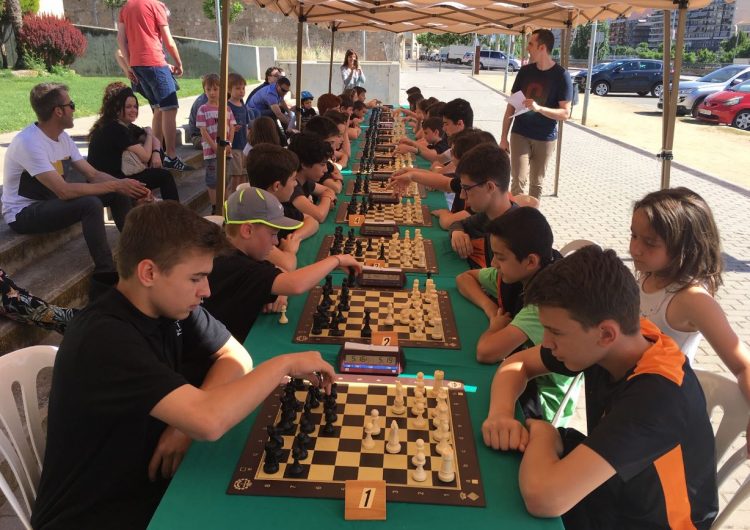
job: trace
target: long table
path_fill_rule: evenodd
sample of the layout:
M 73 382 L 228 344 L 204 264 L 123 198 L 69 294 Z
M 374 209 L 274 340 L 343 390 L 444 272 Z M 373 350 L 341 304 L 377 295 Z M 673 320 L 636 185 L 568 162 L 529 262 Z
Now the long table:
M 453 251 L 445 233 L 435 221 L 432 227 L 422 228 L 422 236 L 433 241 L 440 272 L 433 276 L 437 287 L 449 291 L 462 346 L 460 350 L 405 348 L 407 361 L 406 372 L 413 374 L 420 370 L 429 375 L 437 369 L 444 370 L 446 379 L 458 380 L 477 388 L 467 396 L 487 503 L 486 508 L 400 503 L 388 503 L 386 524 L 391 528 L 428 527 L 432 529 L 481 528 L 496 527 L 516 530 L 561 529 L 560 519 L 538 519 L 528 515 L 519 492 L 517 478 L 520 459 L 519 454 L 495 452 L 482 443 L 481 425 L 486 415 L 491 383 L 496 367 L 481 365 L 475 361 L 475 344 L 488 323 L 484 314 L 456 291 L 455 276 L 468 267 Z M 284 526 L 327 528 L 367 528 L 379 523 L 344 521 L 344 500 L 230 495 L 225 493 L 256 415 L 253 413 L 216 442 L 194 442 L 149 525 L 149 530 L 248 528 L 266 528 Z M 306 295 L 289 298 L 287 325 L 279 325 L 277 315 L 260 315 L 244 344 L 257 364 L 281 353 L 303 350 L 303 346 L 292 343 L 292 336 L 306 299 Z M 299 267 L 313 262 L 325 235 L 332 234 L 336 225 L 333 212 L 315 235 L 302 243 L 298 256 Z M 443 193 L 432 192 L 422 201 L 432 209 L 446 207 Z M 327 361 L 334 363 L 339 348 L 335 345 L 319 345 L 318 349 Z M 352 144 L 352 166 L 361 147 L 357 141 Z M 335 272 L 334 284 L 340 283 L 343 273 Z M 417 275 L 407 275 L 407 288 L 411 282 Z M 350 170 L 344 170 L 345 179 L 353 178 Z M 342 194 L 338 200 L 347 200 Z

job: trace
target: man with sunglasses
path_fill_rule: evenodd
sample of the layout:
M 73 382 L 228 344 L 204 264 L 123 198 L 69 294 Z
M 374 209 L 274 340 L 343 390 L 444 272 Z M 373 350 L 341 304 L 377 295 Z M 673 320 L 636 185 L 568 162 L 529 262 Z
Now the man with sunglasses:
M 290 90 L 290 81 L 287 77 L 282 77 L 258 91 L 248 100 L 247 105 L 248 109 L 256 116 L 267 116 L 280 121 L 284 130 L 288 126 L 289 118 L 288 119 L 289 111 L 284 98 Z
M 33 88 L 30 95 L 31 105 L 39 120 L 17 134 L 8 148 L 4 164 L 2 200 L 2 213 L 5 220 L 14 231 L 24 234 L 35 234 L 52 232 L 80 222 L 84 236 L 95 266 L 94 273 L 108 273 L 116 271 L 106 236 L 103 211 L 105 206 L 111 207 L 116 226 L 121 230 L 127 213 L 132 205 L 131 199 L 148 199 L 151 193 L 145 185 L 134 179 L 119 179 L 95 169 L 83 158 L 75 144 L 65 130 L 73 127 L 75 104 L 70 97 L 66 86 L 58 83 L 40 83 Z M 85 177 L 86 182 L 74 182 L 69 179 L 70 165 Z

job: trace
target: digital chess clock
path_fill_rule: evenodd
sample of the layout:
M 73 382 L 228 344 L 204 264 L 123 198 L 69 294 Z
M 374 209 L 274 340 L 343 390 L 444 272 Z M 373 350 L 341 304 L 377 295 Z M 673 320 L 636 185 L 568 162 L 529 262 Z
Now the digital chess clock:
M 362 287 L 395 288 L 403 288 L 406 281 L 406 277 L 402 269 L 398 268 L 374 267 L 366 266 L 362 268 L 362 273 L 358 276 L 357 281 L 358 285 Z
M 358 374 L 398 376 L 405 368 L 405 357 L 402 349 L 397 346 L 384 346 L 372 345 L 349 342 L 345 342 L 339 351 L 337 359 L 337 372 L 344 374 Z
M 391 221 L 387 222 L 366 222 L 360 227 L 360 235 L 367 237 L 389 237 L 398 232 L 399 229 L 395 222 Z
M 386 204 L 398 204 L 401 200 L 394 192 L 390 191 L 383 192 L 369 192 L 369 202 L 377 204 L 377 203 Z

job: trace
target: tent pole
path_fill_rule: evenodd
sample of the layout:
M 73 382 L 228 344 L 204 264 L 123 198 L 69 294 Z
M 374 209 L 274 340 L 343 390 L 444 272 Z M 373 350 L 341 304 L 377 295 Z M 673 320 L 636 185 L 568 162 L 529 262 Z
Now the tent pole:
M 665 111 L 663 118 L 667 120 L 665 136 L 664 148 L 661 154 L 662 163 L 661 188 L 665 189 L 670 187 L 670 181 L 671 165 L 673 157 L 672 153 L 674 138 L 676 115 L 676 106 L 679 87 L 679 81 L 683 59 L 683 52 L 685 32 L 687 8 L 687 0 L 682 0 L 679 4 L 678 11 L 677 32 L 675 45 L 674 78 L 669 95 L 670 102 L 668 115 Z M 668 53 L 671 57 L 671 47 L 665 51 L 665 58 Z
M 663 52 L 663 82 L 662 105 L 662 150 L 656 155 L 660 159 L 665 149 L 667 130 L 667 124 L 671 99 L 670 97 L 671 91 L 671 20 L 670 11 L 666 10 L 663 13 L 663 50 L 670 50 L 669 54 Z
M 301 106 L 300 97 L 301 99 L 302 73 L 302 54 L 303 32 L 303 28 L 306 18 L 303 14 L 303 4 L 300 4 L 300 9 L 298 17 L 297 46 L 296 82 L 295 102 Z
M 219 94 L 227 95 L 228 89 L 228 59 L 229 37 L 229 14 L 230 2 L 226 1 L 222 5 L 221 18 L 222 36 L 221 42 L 220 65 L 220 89 Z M 226 184 L 226 171 L 227 167 L 226 158 L 223 153 L 223 149 L 221 149 L 217 156 L 216 213 L 219 215 L 224 215 L 224 207 Z M 227 105 L 226 96 L 220 98 L 217 139 L 223 142 L 227 137 Z M 218 146 L 223 147 L 221 142 L 217 142 Z
M 512 54 L 512 48 L 513 36 L 510 34 L 507 35 L 508 41 L 506 60 L 506 66 L 504 74 L 503 93 L 507 93 L 507 84 L 508 78 L 509 64 L 510 58 Z
M 334 51 L 335 33 L 337 29 L 333 21 L 331 24 L 331 45 L 330 54 L 329 75 L 328 92 L 331 93 L 332 91 L 332 79 L 333 63 Z
M 595 51 L 598 25 L 597 21 L 594 21 L 591 30 L 590 48 L 588 62 L 588 73 L 585 86 L 583 107 L 582 114 L 582 119 L 581 121 L 582 125 L 586 125 L 587 119 L 587 112 L 590 94 L 592 73 L 596 54 Z M 573 87 L 575 91 L 577 88 Z
M 561 159 L 562 140 L 563 136 L 564 121 L 558 121 L 558 133 L 556 151 L 556 160 L 554 186 L 553 196 L 557 197 L 559 189 L 559 182 Z M 569 14 L 569 18 L 566 23 L 566 27 L 563 33 L 563 39 L 562 41 L 560 59 L 562 67 L 567 70 L 569 59 L 569 51 L 571 39 L 571 33 L 572 21 Z

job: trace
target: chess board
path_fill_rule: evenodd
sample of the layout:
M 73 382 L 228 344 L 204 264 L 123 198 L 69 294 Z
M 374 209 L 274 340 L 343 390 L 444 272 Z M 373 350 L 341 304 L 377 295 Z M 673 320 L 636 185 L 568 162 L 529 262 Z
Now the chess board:
M 388 251 L 390 246 L 394 241 L 390 238 L 384 238 L 383 244 L 385 248 L 384 254 L 386 258 L 385 267 L 394 268 L 400 268 L 405 272 L 426 274 L 428 271 L 434 274 L 438 273 L 438 264 L 432 241 L 430 240 L 422 239 L 421 244 L 423 245 L 425 257 L 425 267 L 418 267 L 410 260 L 403 259 L 403 255 L 400 251 L 397 255 L 390 256 Z M 367 260 L 379 260 L 379 255 L 380 243 L 379 238 L 373 238 L 373 250 L 370 251 L 366 250 L 368 245 L 368 238 L 364 237 L 355 238 L 363 242 L 363 256 L 355 258 L 360 262 L 364 264 Z M 315 262 L 320 261 L 330 255 L 330 250 L 334 240 L 334 236 L 330 235 L 325 237 L 316 257 Z M 399 243 L 403 244 L 403 239 L 398 239 Z M 411 240 L 412 247 L 415 244 L 415 240 Z
M 462 383 L 447 381 L 451 440 L 454 451 L 455 481 L 448 483 L 441 482 L 437 477 L 441 464 L 441 458 L 428 431 L 429 427 L 416 428 L 413 424 L 415 416 L 408 409 L 405 415 L 394 415 L 391 410 L 396 391 L 395 378 L 383 377 L 338 375 L 337 420 L 334 424 L 334 434 L 327 436 L 320 432 L 323 404 L 311 412 L 316 429 L 311 433 L 307 459 L 299 461 L 304 470 L 300 477 L 289 477 L 288 468 L 292 461 L 290 456 L 294 435 L 284 436 L 284 447 L 278 473 L 267 475 L 263 469 L 264 447 L 269 438 L 265 427 L 280 420 L 280 399 L 284 392 L 282 385 L 265 400 L 257 416 L 227 490 L 227 494 L 329 498 L 343 498 L 345 480 L 385 480 L 388 502 L 403 502 L 481 507 L 486 504 L 466 395 Z M 364 426 L 372 409 L 379 410 L 381 431 L 376 437 L 374 450 L 363 450 L 362 443 Z M 416 482 L 410 476 L 415 467 L 410 460 L 416 453 L 416 439 L 424 440 L 427 478 L 425 482 Z M 392 420 L 398 423 L 402 450 L 397 454 L 387 453 L 384 448 Z M 406 392 L 406 404 L 410 410 L 415 388 L 413 379 L 400 379 Z M 434 410 L 436 399 L 427 397 L 428 411 Z M 305 400 L 307 392 L 303 390 L 296 393 L 298 399 Z M 295 424 L 299 424 L 299 412 Z
M 414 204 L 407 207 L 412 209 L 412 219 L 411 223 L 406 223 L 406 218 L 405 213 L 407 206 L 403 205 L 403 211 L 399 214 L 395 204 L 382 204 L 384 205 L 374 206 L 365 216 L 367 222 L 381 223 L 391 221 L 395 222 L 399 226 L 408 226 L 427 227 L 432 226 L 432 217 L 428 207 L 422 204 L 418 206 Z M 344 200 L 339 202 L 336 212 L 335 223 L 347 223 L 348 219 L 347 210 L 348 202 Z M 421 212 L 421 218 L 416 212 Z
M 402 196 L 409 197 L 415 197 L 418 195 L 422 198 L 426 198 L 427 192 L 424 186 L 414 182 L 410 182 Z M 370 181 L 368 185 L 369 192 L 384 193 L 392 193 L 393 191 L 392 187 L 389 183 L 380 181 Z M 345 185 L 344 192 L 347 195 L 354 195 L 355 180 L 348 180 Z
M 450 299 L 446 291 L 437 290 L 439 321 L 436 326 L 442 326 L 442 338 L 438 340 L 431 337 L 432 327 L 426 325 L 424 337 L 417 337 L 412 324 L 402 324 L 400 320 L 401 309 L 409 302 L 411 291 L 403 290 L 386 290 L 355 288 L 350 289 L 349 310 L 342 313 L 346 321 L 339 325 L 339 330 L 343 331 L 343 336 L 330 336 L 330 329 L 322 329 L 319 335 L 312 334 L 314 315 L 323 295 L 321 286 L 316 286 L 310 291 L 296 328 L 293 341 L 297 343 L 312 344 L 342 344 L 347 341 L 365 343 L 369 343 L 371 339 L 361 336 L 365 309 L 370 312 L 370 331 L 396 332 L 400 347 L 420 347 L 446 349 L 460 349 L 460 342 Z M 387 325 L 383 323 L 386 317 L 389 303 L 394 305 L 394 325 Z M 340 287 L 333 287 L 331 298 L 333 302 L 332 309 L 339 303 Z M 429 309 L 429 305 L 422 305 L 423 320 Z

